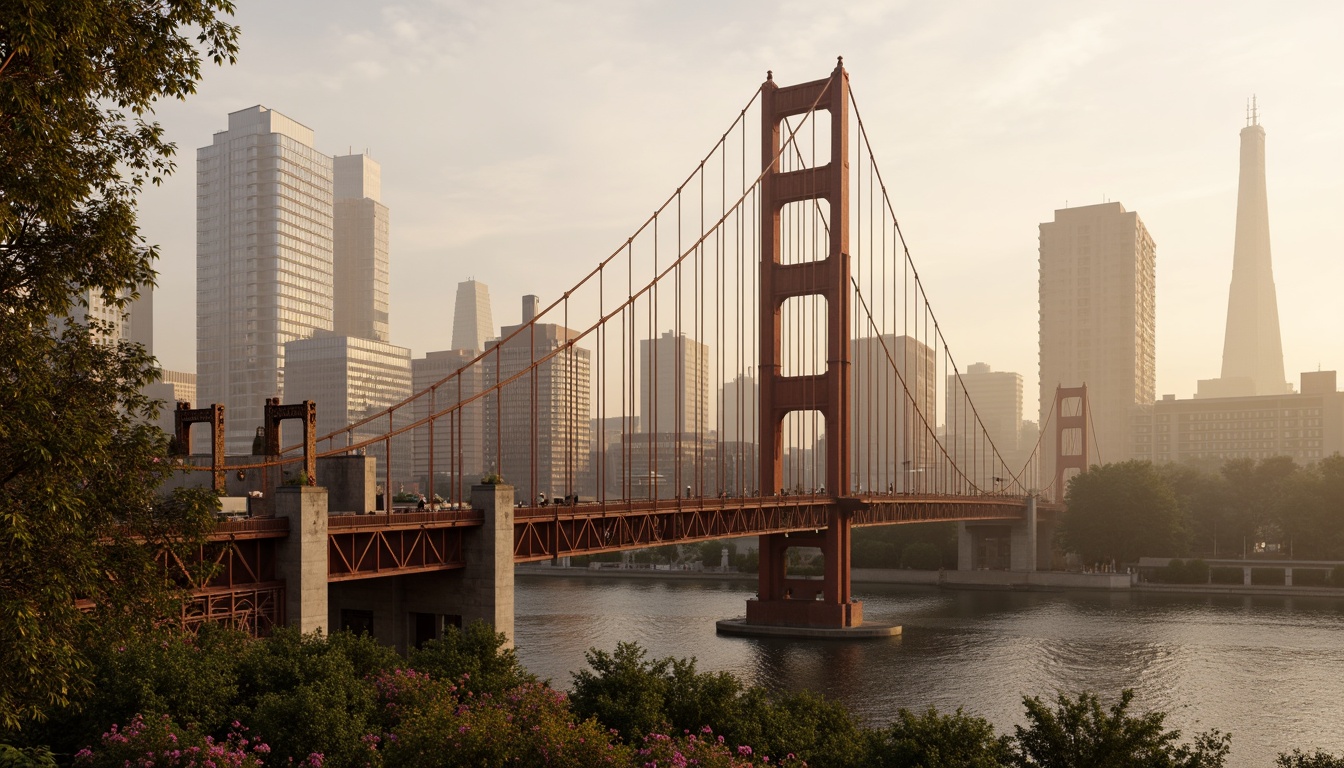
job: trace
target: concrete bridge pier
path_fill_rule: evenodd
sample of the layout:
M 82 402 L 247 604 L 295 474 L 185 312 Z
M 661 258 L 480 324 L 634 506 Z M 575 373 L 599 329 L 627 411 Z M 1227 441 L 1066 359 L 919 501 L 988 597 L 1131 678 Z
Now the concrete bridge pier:
M 314 486 L 281 486 L 275 492 L 275 516 L 289 518 L 289 535 L 280 541 L 277 549 L 276 576 L 285 582 L 285 622 L 305 633 L 319 631 L 331 626 L 328 622 L 328 494 L 326 488 Z
M 1053 524 L 1040 521 L 1035 497 L 1028 497 L 1026 501 L 1026 514 L 1023 520 L 1016 522 L 964 522 L 958 524 L 958 570 L 1003 570 L 1025 572 L 1048 570 L 1052 567 L 1052 554 Z
M 439 638 L 447 626 L 460 626 L 482 619 L 506 635 L 512 647 L 514 619 L 513 522 L 513 488 L 506 485 L 480 485 L 472 488 L 472 506 L 485 511 L 485 525 L 467 534 L 462 548 L 467 567 L 459 570 L 356 579 L 331 584 L 327 619 L 331 627 L 372 634 L 376 639 L 404 653 L 430 639 Z

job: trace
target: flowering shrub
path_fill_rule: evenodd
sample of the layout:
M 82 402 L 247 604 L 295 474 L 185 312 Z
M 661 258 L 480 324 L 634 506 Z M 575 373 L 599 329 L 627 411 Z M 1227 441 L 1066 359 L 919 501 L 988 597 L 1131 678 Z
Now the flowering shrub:
M 146 718 L 138 714 L 123 728 L 113 725 L 101 738 L 97 748 L 87 747 L 75 754 L 74 764 L 80 768 L 260 768 L 271 749 L 265 744 L 251 740 L 246 736 L 247 729 L 235 721 L 226 738 L 218 742 L 211 737 L 178 727 L 168 715 Z M 320 755 L 318 762 L 305 768 L 320 768 Z
M 387 675 L 378 684 L 380 692 L 391 692 L 390 710 L 396 712 L 398 725 L 395 731 L 385 735 L 379 748 L 386 768 L 437 768 L 441 766 L 528 765 L 574 768 L 630 765 L 629 753 L 593 720 L 575 723 L 565 695 L 542 684 L 528 683 L 497 696 L 472 692 L 461 685 L 409 675 Z
M 780 765 L 789 768 L 806 768 L 806 763 L 789 754 L 777 762 L 772 762 L 768 756 L 756 756 L 751 746 L 726 744 L 724 737 L 715 735 L 710 727 L 705 726 L 697 733 L 686 732 L 678 737 L 655 733 L 644 738 L 642 746 L 635 752 L 633 764 L 642 768 L 681 768 L 689 766 L 700 768 L 753 768 L 757 766 Z

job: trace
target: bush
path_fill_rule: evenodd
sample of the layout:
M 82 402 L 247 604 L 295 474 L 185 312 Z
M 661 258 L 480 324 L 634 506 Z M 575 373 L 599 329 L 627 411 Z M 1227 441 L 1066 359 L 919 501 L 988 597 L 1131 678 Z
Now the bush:
M 613 742 L 594 720 L 575 722 L 564 694 L 541 684 L 529 683 L 498 697 L 487 694 L 477 695 L 447 681 L 423 677 L 414 685 L 391 695 L 384 705 L 399 712 L 398 728 L 384 743 L 377 735 L 366 739 L 369 751 L 378 754 L 387 768 L 443 768 L 507 765 L 543 765 L 564 768 L 629 764 L 629 752 Z
M 924 766 L 928 768 L 1001 768 L 1012 763 L 1012 737 L 995 735 L 993 726 L 982 718 L 965 715 L 959 708 L 954 715 L 941 715 L 932 707 L 920 716 L 901 708 L 895 722 L 875 734 L 869 764 L 881 768 L 903 768 L 907 766 Z
M 102 737 L 97 747 L 86 747 L 75 754 L 73 764 L 79 768 L 124 768 L 128 766 L 160 766 L 164 768 L 193 768 L 200 765 L 233 768 L 261 768 L 271 749 L 264 743 L 251 740 L 245 735 L 247 729 L 235 721 L 225 740 L 218 742 L 193 730 L 178 727 L 168 715 L 146 718 L 137 713 L 123 729 L 114 724 Z M 309 755 L 299 765 L 311 768 L 321 768 L 322 755 Z
M 653 734 L 702 734 L 704 726 L 711 726 L 729 747 L 750 746 L 752 758 L 772 761 L 800 759 L 814 765 L 855 766 L 864 765 L 864 742 L 861 731 L 843 706 L 810 692 L 776 695 L 758 687 L 747 688 L 731 673 L 698 673 L 694 659 L 648 659 L 646 651 L 634 643 L 619 643 L 612 654 L 592 648 L 586 654 L 590 668 L 574 674 L 571 703 L 577 718 L 591 717 L 619 734 L 626 744 L 650 748 L 645 738 Z
M 447 628 L 442 638 L 429 641 L 421 648 L 412 651 L 407 662 L 408 666 L 439 680 L 454 682 L 475 693 L 499 694 L 522 685 L 537 682 L 537 678 L 522 667 L 513 648 L 506 647 L 507 637 L 483 621 L 476 620 L 459 630 L 455 627 Z
M 368 752 L 361 741 L 380 717 L 375 692 L 368 678 L 386 664 L 396 663 L 397 656 L 368 637 L 337 633 L 328 638 L 315 633 L 304 635 L 291 628 L 280 628 L 266 641 L 250 643 L 239 662 L 236 718 L 251 725 L 255 734 L 269 743 L 278 759 L 304 760 L 311 753 L 321 754 L 332 768 L 364 768 Z
M 1230 736 L 1214 731 L 1198 734 L 1193 745 L 1179 744 L 1180 731 L 1164 731 L 1165 713 L 1155 712 L 1134 716 L 1127 713 L 1134 693 L 1126 688 L 1117 703 L 1104 711 L 1095 694 L 1083 693 L 1074 699 L 1058 693 L 1053 709 L 1034 696 L 1024 698 L 1028 727 L 1016 726 L 1017 765 L 1049 768 L 1149 766 L 1167 768 L 1221 768 L 1230 749 Z

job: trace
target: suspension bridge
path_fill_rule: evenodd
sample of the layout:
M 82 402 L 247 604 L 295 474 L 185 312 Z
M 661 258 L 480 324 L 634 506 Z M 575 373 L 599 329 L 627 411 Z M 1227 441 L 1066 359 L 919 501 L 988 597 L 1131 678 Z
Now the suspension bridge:
M 1043 463 L 1041 441 L 1026 455 L 1004 456 L 972 402 L 905 240 L 842 61 L 823 79 L 782 87 L 769 74 L 704 158 L 635 232 L 547 306 L 525 303 L 523 321 L 449 375 L 398 404 L 328 435 L 315 435 L 315 404 L 266 404 L 264 461 L 226 463 L 223 453 L 223 406 L 178 409 L 178 444 L 189 445 L 191 424 L 206 423 L 215 435 L 208 470 L 217 489 L 250 475 L 275 490 L 264 515 L 222 522 L 199 557 L 221 566 L 186 611 L 185 622 L 226 621 L 260 632 L 286 621 L 307 629 L 354 626 L 403 646 L 440 632 L 443 622 L 484 618 L 510 633 L 514 563 L 740 536 L 759 536 L 759 594 L 746 604 L 746 625 L 838 629 L 863 627 L 862 604 L 853 598 L 849 573 L 853 527 L 945 520 L 991 527 L 1013 541 L 1012 566 L 1032 571 L 1049 544 L 1036 525 L 1055 512 L 1067 473 L 1087 468 L 1088 425 L 1085 389 L 1062 390 L 1042 431 L 1054 453 Z M 413 443 L 432 499 L 445 498 L 444 508 L 393 512 L 390 492 Z M 789 548 L 818 547 L 824 564 L 821 580 L 793 579 L 787 570 Z M 301 465 L 308 486 L 275 487 L 282 467 Z M 303 424 L 303 443 L 282 447 L 279 425 L 290 419 Z M 336 514 L 335 509 L 365 513 L 378 483 L 390 493 L 379 514 Z

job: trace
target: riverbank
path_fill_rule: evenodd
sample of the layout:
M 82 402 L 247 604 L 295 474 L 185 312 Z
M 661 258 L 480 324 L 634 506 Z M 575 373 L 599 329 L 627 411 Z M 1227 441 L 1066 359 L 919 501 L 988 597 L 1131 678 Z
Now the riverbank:
M 938 587 L 947 589 L 1058 592 L 1075 590 L 1166 594 L 1344 598 L 1344 588 L 1267 585 L 1176 585 L 1132 582 L 1132 575 L 1121 573 L 1074 573 L 1054 571 L 1022 572 L 987 570 L 965 571 L 930 571 L 853 568 L 850 579 L 856 584 L 891 584 Z M 516 566 L 515 575 L 526 577 L 562 577 L 604 579 L 631 579 L 756 582 L 758 575 L 751 573 L 692 570 L 658 570 L 647 568 L 567 568 L 541 564 Z

